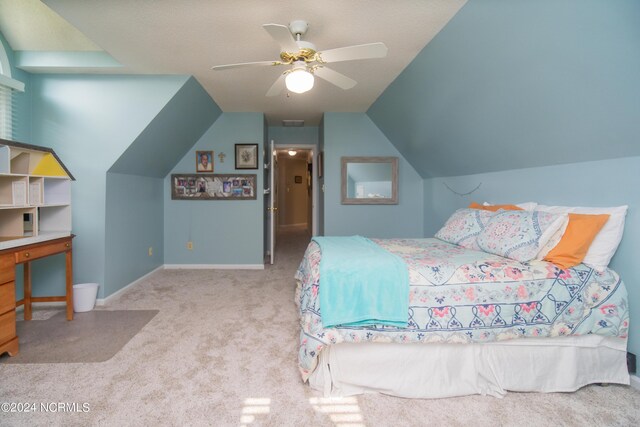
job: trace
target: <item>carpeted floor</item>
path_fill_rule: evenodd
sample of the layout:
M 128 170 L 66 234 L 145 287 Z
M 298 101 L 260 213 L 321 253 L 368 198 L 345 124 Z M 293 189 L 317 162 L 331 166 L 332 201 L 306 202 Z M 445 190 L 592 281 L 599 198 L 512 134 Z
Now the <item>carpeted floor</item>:
M 0 364 L 0 402 L 42 403 L 71 403 L 76 403 L 75 413 L 59 410 L 46 412 L 39 407 L 33 413 L 0 413 L 0 425 L 182 425 L 249 426 L 464 426 L 552 426 L 625 426 L 640 425 L 640 392 L 624 386 L 588 386 L 574 393 L 535 394 L 531 393 L 510 393 L 503 399 L 478 396 L 433 400 L 409 400 L 380 395 L 369 395 L 333 400 L 325 399 L 301 382 L 296 366 L 298 328 L 292 277 L 309 239 L 297 232 L 280 238 L 276 265 L 261 271 L 161 270 L 109 303 L 105 310 L 159 310 L 158 314 L 112 358 L 102 363 L 30 364 Z

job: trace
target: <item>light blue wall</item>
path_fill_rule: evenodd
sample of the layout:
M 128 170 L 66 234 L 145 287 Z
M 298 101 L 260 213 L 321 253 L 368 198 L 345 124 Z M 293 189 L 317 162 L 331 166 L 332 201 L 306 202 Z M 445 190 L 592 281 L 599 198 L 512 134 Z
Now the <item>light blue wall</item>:
M 640 155 L 640 120 L 637 115 L 640 110 L 640 2 L 633 0 L 470 0 L 387 89 L 367 112 L 372 119 L 423 177 L 449 176 Z
M 425 217 L 425 236 L 433 236 L 455 209 L 466 206 L 471 202 L 514 203 L 532 201 L 548 205 L 579 206 L 612 206 L 629 205 L 623 240 L 609 266 L 620 274 L 628 289 L 631 314 L 629 350 L 640 356 L 640 264 L 637 259 L 640 252 L 640 198 L 635 184 L 640 182 L 640 157 L 623 158 L 563 165 L 532 168 L 455 177 L 426 179 L 424 183 Z M 446 186 L 461 194 L 471 191 L 479 185 L 479 189 L 467 196 L 459 196 L 450 191 Z
M 95 282 L 105 285 L 106 172 L 170 100 L 188 79 L 184 76 L 111 76 L 89 75 L 35 75 L 31 76 L 32 122 L 32 143 L 53 148 L 77 180 L 72 185 L 73 231 L 77 236 L 74 240 L 74 283 Z M 52 259 L 48 268 L 34 268 L 34 295 L 61 294 L 64 288 L 64 266 Z M 98 296 L 105 296 L 103 285 Z
M 408 163 L 376 126 L 364 113 L 325 113 L 323 131 L 324 153 L 324 235 L 353 235 L 357 234 L 369 237 L 414 237 L 423 235 L 423 181 L 412 166 Z M 399 203 L 395 205 L 341 205 L 341 160 L 342 156 L 392 156 L 399 157 Z
M 317 144 L 319 135 L 318 136 L 319 128 L 312 126 L 294 127 L 270 126 L 268 129 L 268 140 L 273 139 L 276 145 L 285 144 Z
M 165 206 L 164 245 L 165 264 L 263 264 L 263 228 L 264 224 L 263 201 L 263 173 L 262 168 L 263 158 L 264 125 L 262 113 L 223 113 L 184 157 L 176 165 L 165 179 L 164 192 Z M 181 173 L 195 173 L 195 154 L 196 150 L 214 150 L 214 173 L 222 173 L 257 174 L 257 200 L 234 200 L 198 201 L 171 200 L 170 183 L 170 174 Z M 259 170 L 235 170 L 234 147 L 235 143 L 255 143 L 259 145 Z M 222 164 L 218 157 L 219 152 L 224 152 L 227 156 Z M 186 250 L 187 241 L 193 241 L 193 250 Z
M 163 264 L 164 257 L 163 248 L 164 215 L 163 200 L 164 179 L 141 176 L 112 173 L 107 173 L 106 194 L 106 229 L 105 244 L 106 248 L 104 294 L 108 296 Z M 148 255 L 149 246 L 153 248 L 153 256 Z
M 190 77 L 168 103 L 112 166 L 109 171 L 119 173 L 164 178 L 167 174 L 213 123 L 222 114 L 221 110 L 195 78 Z
M 318 234 L 321 236 L 325 235 L 324 218 L 324 213 L 325 209 L 324 205 L 325 187 L 324 182 L 325 178 L 324 169 L 324 162 L 322 165 L 318 164 L 318 168 L 322 168 L 323 172 L 322 177 L 318 177 L 317 184 L 319 188 L 318 197 L 318 216 L 317 220 L 318 224 Z M 324 115 L 321 120 L 318 132 L 318 151 L 324 155 Z
M 164 236 L 164 203 L 163 192 L 164 178 L 178 160 L 183 157 L 220 115 L 221 110 L 197 81 L 192 76 L 185 83 L 109 169 L 106 185 L 106 203 L 105 278 L 104 285 L 105 295 L 109 295 L 163 264 Z M 153 254 L 150 258 L 148 253 L 149 247 L 153 247 Z

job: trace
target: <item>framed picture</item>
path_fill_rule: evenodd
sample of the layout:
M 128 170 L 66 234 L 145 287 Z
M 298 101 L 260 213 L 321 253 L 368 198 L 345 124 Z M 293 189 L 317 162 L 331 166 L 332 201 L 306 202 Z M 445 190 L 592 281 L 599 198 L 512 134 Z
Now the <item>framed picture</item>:
M 214 173 L 213 164 L 213 151 L 196 151 L 196 173 Z
M 171 179 L 171 190 L 172 200 L 256 200 L 256 174 L 201 174 L 197 175 L 193 174 L 172 174 Z
M 318 154 L 318 160 L 317 164 L 318 172 L 318 178 L 322 178 L 323 176 L 323 151 L 320 151 Z
M 297 174 L 294 178 L 294 182 L 297 184 L 301 184 L 302 182 L 302 176 L 297 176 Z
M 258 144 L 235 144 L 235 169 L 258 169 Z

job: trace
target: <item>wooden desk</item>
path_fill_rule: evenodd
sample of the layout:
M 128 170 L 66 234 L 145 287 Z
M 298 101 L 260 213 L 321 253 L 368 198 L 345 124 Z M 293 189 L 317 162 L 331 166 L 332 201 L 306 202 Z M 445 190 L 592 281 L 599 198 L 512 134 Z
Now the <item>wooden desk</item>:
M 15 308 L 24 304 L 24 320 L 32 320 L 32 302 L 53 302 L 62 301 L 66 302 L 66 310 L 67 320 L 73 320 L 72 254 L 72 240 L 74 235 L 13 247 L 0 251 L 0 355 L 7 351 L 11 357 L 18 353 L 18 338 L 16 334 L 16 319 Z M 62 296 L 38 297 L 32 297 L 31 276 L 31 261 L 60 253 L 66 253 L 66 295 Z M 16 264 L 23 264 L 24 276 L 24 298 L 15 302 L 15 268 Z

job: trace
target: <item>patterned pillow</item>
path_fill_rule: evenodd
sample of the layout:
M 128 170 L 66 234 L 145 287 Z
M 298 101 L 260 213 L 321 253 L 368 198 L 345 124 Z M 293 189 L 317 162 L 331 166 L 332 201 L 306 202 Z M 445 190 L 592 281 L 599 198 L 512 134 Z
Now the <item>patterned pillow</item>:
M 443 227 L 436 233 L 435 237 L 443 241 L 459 245 L 469 249 L 480 250 L 476 242 L 476 238 L 485 227 L 488 222 L 495 214 L 495 212 L 466 208 L 468 209 L 459 209 L 452 214 Z
M 481 250 L 490 253 L 513 259 L 522 262 L 532 261 L 540 250 L 567 220 L 567 216 L 538 211 L 499 211 L 491 219 L 484 229 L 477 237 L 477 243 Z

